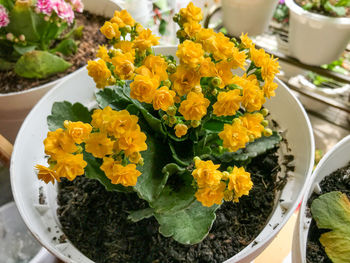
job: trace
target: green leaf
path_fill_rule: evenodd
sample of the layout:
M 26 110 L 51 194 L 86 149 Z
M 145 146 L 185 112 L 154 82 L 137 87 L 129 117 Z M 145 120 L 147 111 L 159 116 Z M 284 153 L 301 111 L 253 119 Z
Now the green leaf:
M 0 4 L 4 6 L 8 11 L 12 10 L 12 9 L 14 6 L 14 1 L 10 0 L 0 0 Z
M 314 6 L 313 3 L 307 3 L 301 7 L 306 10 L 311 10 L 313 7 Z
M 342 6 L 336 6 L 332 5 L 329 1 L 327 1 L 324 6 L 325 10 L 329 11 L 327 12 L 332 12 L 336 14 L 338 16 L 345 16 L 346 14 L 346 9 Z
M 13 46 L 16 51 L 21 55 L 22 55 L 28 52 L 32 51 L 36 49 L 36 45 L 25 46 L 21 46 L 16 44 Z
M 5 60 L 5 59 L 0 58 L 0 71 L 3 71 L 12 69 L 14 67 L 15 63 L 10 62 Z
M 46 51 L 41 51 L 35 50 L 30 52 L 25 53 L 17 62 L 15 66 L 15 71 L 19 76 L 27 78 L 38 78 L 42 79 L 54 74 L 62 72 L 68 69 L 72 65 L 63 59 Z
M 323 245 L 328 256 L 334 263 L 345 263 L 349 262 L 350 256 L 350 202 L 346 195 L 338 191 L 334 191 L 322 195 L 313 201 L 311 207 L 311 213 L 317 224 L 318 228 L 331 230 L 321 235 L 320 240 L 321 244 Z
M 105 187 L 107 191 L 129 192 L 133 192 L 133 191 L 132 187 L 125 187 L 119 184 L 112 184 L 110 180 L 106 176 L 104 172 L 99 168 L 102 164 L 102 159 L 96 158 L 91 154 L 84 151 L 83 153 L 84 159 L 87 163 L 87 165 L 85 168 L 85 176 L 88 178 L 97 180 Z
M 161 19 L 160 22 L 159 28 L 159 32 L 162 36 L 163 35 L 166 33 L 167 22 L 163 19 Z
M 186 141 L 173 143 L 170 141 L 168 142 L 171 152 L 173 158 L 179 165 L 184 166 L 188 166 L 192 161 L 194 156 L 193 151 L 193 143 L 190 139 Z
M 50 51 L 53 53 L 58 52 L 64 54 L 62 55 L 68 56 L 76 53 L 78 47 L 76 42 L 72 39 L 66 39 L 64 40 L 58 44 L 55 48 Z
M 48 116 L 47 119 L 48 126 L 50 131 L 54 131 L 58 129 L 59 128 L 64 128 L 63 124 L 65 120 L 74 121 L 72 122 L 81 121 L 85 123 L 90 123 L 91 121 L 91 113 L 86 107 L 79 103 L 77 103 L 73 104 L 67 101 L 62 101 L 64 102 L 56 102 L 54 103 L 51 111 L 51 115 Z
M 162 234 L 166 237 L 171 237 L 180 243 L 185 244 L 195 244 L 201 242 L 207 235 L 216 217 L 215 212 L 219 207 L 218 205 L 214 205 L 210 207 L 206 207 L 202 206 L 200 202 L 195 201 L 185 209 L 183 209 L 174 213 L 155 213 L 155 217 L 160 224 L 159 231 Z
M 114 87 L 112 88 L 105 88 L 102 90 L 96 93 L 96 98 L 97 102 L 101 108 L 105 108 L 106 106 L 111 105 L 113 109 L 121 110 L 125 109 L 128 105 L 132 103 L 130 99 L 124 94 L 122 89 L 119 87 Z
M 138 178 L 136 186 L 135 185 L 134 190 L 138 193 L 139 197 L 149 202 L 153 202 L 160 194 L 163 190 L 168 178 L 169 174 L 162 174 L 162 168 L 170 161 L 169 159 L 171 155 L 167 145 L 150 134 L 146 134 L 147 138 L 146 143 L 148 147 L 147 151 L 141 153 L 144 160 L 144 165 L 139 169 L 142 173 Z
M 245 149 L 241 149 L 236 152 L 227 152 L 217 157 L 222 162 L 226 162 L 226 163 L 234 161 L 236 161 L 240 162 L 248 160 L 249 158 L 253 158 L 264 153 L 269 150 L 272 149 L 278 145 L 282 138 L 277 132 L 273 132 L 272 136 L 266 137 L 262 137 L 258 139 L 251 143 L 248 143 Z
M 350 0 L 340 0 L 334 5 L 337 6 L 341 6 L 350 7 Z
M 151 208 L 145 208 L 147 209 L 143 209 L 135 211 L 131 211 L 128 217 L 128 219 L 132 221 L 133 222 L 137 222 L 150 217 L 154 216 L 154 210 Z
M 165 166 L 162 171 L 167 177 L 172 176 L 176 182 L 175 186 L 181 185 L 180 189 L 175 189 L 171 186 L 169 184 L 165 186 L 162 192 L 158 198 L 154 201 L 150 203 L 150 207 L 154 209 L 155 213 L 175 212 L 186 208 L 193 202 L 195 201 L 195 196 L 194 198 L 195 190 L 192 184 L 192 175 L 185 169 L 178 166 L 177 164 L 172 163 Z

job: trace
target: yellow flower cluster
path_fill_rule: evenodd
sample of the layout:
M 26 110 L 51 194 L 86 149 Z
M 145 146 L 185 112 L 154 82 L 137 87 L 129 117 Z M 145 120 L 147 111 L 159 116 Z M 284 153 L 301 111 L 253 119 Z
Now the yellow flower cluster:
M 195 168 L 192 173 L 198 188 L 195 194 L 196 199 L 204 206 L 210 207 L 215 204 L 221 205 L 223 199 L 226 201 L 232 201 L 237 202 L 240 197 L 244 195 L 248 195 L 253 185 L 249 173 L 245 171 L 243 167 L 238 168 L 235 166 L 230 172 L 226 171 L 222 172 L 219 169 L 220 165 L 216 165 L 211 161 L 203 161 L 197 157 L 195 159 Z
M 46 167 L 41 165 L 37 165 L 38 173 L 38 178 L 47 183 L 57 181 L 64 177 L 71 181 L 80 175 L 84 175 L 84 169 L 87 164 L 84 160 L 82 152 L 85 146 L 85 151 L 92 154 L 96 158 L 104 159 L 100 169 L 105 172 L 107 178 L 109 178 L 113 184 L 121 184 L 124 186 L 132 186 L 136 185 L 137 179 L 141 173 L 136 169 L 136 164 L 143 163 L 140 152 L 147 150 L 146 139 L 146 135 L 142 132 L 138 124 L 138 117 L 134 115 L 130 115 L 126 110 L 118 111 L 114 111 L 109 106 L 103 109 L 98 109 L 93 112 L 91 125 L 87 123 L 65 121 L 64 124 L 65 129 L 60 128 L 52 132 L 48 132 L 47 138 L 44 141 L 45 149 L 45 153 L 50 156 L 49 163 L 51 167 Z

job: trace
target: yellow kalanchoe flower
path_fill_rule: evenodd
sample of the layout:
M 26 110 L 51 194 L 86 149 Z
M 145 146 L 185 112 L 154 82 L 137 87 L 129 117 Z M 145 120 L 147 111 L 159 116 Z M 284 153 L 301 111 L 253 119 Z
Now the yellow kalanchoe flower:
M 106 129 L 108 124 L 114 119 L 117 112 L 113 110 L 112 109 L 110 106 L 108 106 L 103 109 L 97 109 L 93 111 L 91 125 L 95 128 L 101 129 L 99 130 L 101 131 L 105 131 Z
M 93 78 L 96 84 L 97 88 L 103 88 L 110 83 L 109 82 L 109 81 L 111 77 L 111 73 L 107 66 L 105 61 L 101 59 L 97 61 L 88 61 L 88 67 L 87 65 L 88 75 Z
M 134 74 L 135 67 L 134 64 L 134 58 L 132 54 L 130 53 L 124 53 L 126 54 L 121 53 L 117 53 L 116 56 L 111 59 L 112 64 L 115 66 L 114 72 L 117 75 L 123 80 L 129 80 L 133 78 Z
M 170 106 L 174 105 L 174 98 L 176 94 L 174 91 L 170 90 L 169 89 L 168 87 L 164 86 L 156 90 L 153 100 L 153 107 L 155 110 L 159 110 L 160 109 L 164 111 L 167 111 Z
M 66 154 L 68 155 L 63 156 L 57 160 L 57 163 L 55 167 L 58 177 L 62 177 L 66 178 L 71 181 L 73 181 L 76 177 L 84 174 L 84 168 L 85 168 L 87 164 L 83 159 L 83 154 L 79 154 L 75 155 L 71 154 Z
M 137 170 L 136 169 L 136 165 L 134 164 L 129 164 L 125 166 L 121 165 L 120 162 L 116 161 L 112 158 L 108 157 L 104 157 L 106 158 L 103 158 L 103 163 L 100 169 L 105 172 L 106 176 L 110 179 L 112 184 L 121 184 L 126 187 L 131 186 L 135 186 L 137 182 L 137 178 L 142 174 Z
M 136 115 L 132 115 L 126 110 L 123 110 L 119 111 L 114 111 L 115 113 L 108 123 L 106 123 L 106 129 L 108 134 L 115 137 L 115 138 L 119 138 L 123 136 L 129 131 L 135 130 L 138 129 L 138 118 Z
M 136 152 L 144 151 L 147 150 L 147 146 L 146 141 L 147 137 L 146 137 L 145 133 L 141 132 L 140 128 L 138 125 L 136 130 L 128 130 L 123 136 L 118 139 L 117 144 L 117 150 L 122 150 L 124 151 L 126 156 L 130 156 Z
M 232 83 L 233 75 L 231 70 L 232 66 L 230 62 L 221 61 L 221 62 L 215 64 L 216 74 L 216 76 L 220 78 L 222 81 L 220 88 L 224 88 L 227 85 Z
M 194 21 L 198 22 L 202 20 L 203 18 L 203 16 L 201 8 L 197 7 L 191 2 L 186 6 L 188 7 L 184 8 L 181 8 L 180 11 L 180 16 L 186 21 Z
M 78 149 L 72 137 L 64 130 L 60 128 L 55 131 L 49 132 L 48 131 L 47 137 L 44 141 L 45 148 L 45 152 L 46 154 L 51 156 L 51 157 L 56 160 L 60 157 L 58 156 L 64 155 L 68 153 L 73 153 L 77 151 Z
M 249 137 L 247 131 L 247 130 L 243 125 L 241 120 L 239 119 L 234 119 L 232 125 L 228 124 L 224 124 L 224 129 L 223 131 L 219 133 L 219 137 L 223 140 L 223 147 L 227 149 L 232 152 L 236 152 L 238 150 L 242 148 L 245 148 L 246 143 L 250 142 L 249 141 Z
M 114 15 L 110 21 L 118 25 L 118 27 L 122 28 L 126 26 L 126 25 L 133 26 L 134 26 L 135 22 L 135 21 L 129 13 L 125 9 L 121 11 L 116 11 L 115 10 Z
M 37 173 L 38 179 L 44 181 L 47 185 L 50 181 L 53 185 L 55 182 L 56 179 L 59 183 L 60 181 L 60 179 L 55 171 L 47 167 L 40 165 L 36 165 L 35 167 L 38 171 L 38 175 Z
M 251 180 L 250 173 L 245 171 L 243 167 L 238 168 L 235 166 L 229 176 L 229 178 L 228 189 L 234 191 L 234 197 L 233 202 L 238 202 L 240 197 L 244 195 L 249 195 L 249 192 L 253 186 L 253 182 Z
M 143 29 L 135 39 L 134 42 L 135 47 L 142 51 L 149 49 L 151 47 L 159 44 L 159 41 L 160 37 L 155 37 L 157 36 L 153 35 L 151 30 L 149 29 Z
M 175 135 L 180 138 L 185 135 L 187 134 L 188 129 L 187 125 L 183 124 L 178 124 L 174 127 L 175 131 Z
M 242 96 L 240 95 L 241 91 L 237 89 L 235 90 L 231 90 L 227 92 L 220 92 L 218 96 L 217 101 L 213 106 L 213 113 L 217 116 L 231 116 L 235 115 L 237 110 L 240 108 L 240 104 L 242 100 Z
M 195 37 L 200 30 L 201 30 L 201 26 L 198 22 L 194 21 L 192 21 L 184 23 L 183 28 L 184 26 L 184 30 L 188 37 L 192 38 L 196 38 Z
M 114 143 L 111 139 L 108 138 L 106 133 L 101 132 L 97 132 L 95 133 L 91 133 L 87 140 L 86 141 L 85 148 L 86 152 L 87 152 L 91 153 L 94 157 L 98 158 L 102 158 L 105 156 L 113 153 L 113 149 Z
M 187 68 L 186 66 L 180 64 L 177 68 L 175 73 L 170 76 L 170 80 L 171 80 L 173 84 L 173 88 L 179 96 L 183 96 L 189 93 L 192 89 L 194 87 L 200 84 L 200 76 L 195 70 Z
M 183 43 L 178 46 L 178 51 L 177 49 L 176 55 L 180 60 L 180 62 L 187 65 L 191 68 L 198 68 L 198 67 L 204 59 L 204 51 L 201 44 L 193 42 L 189 40 L 185 40 Z
M 260 113 L 256 113 L 250 114 L 252 113 L 247 113 L 242 116 L 238 118 L 242 121 L 242 125 L 247 129 L 248 136 L 252 135 L 255 139 L 260 138 L 262 135 L 263 130 L 264 132 L 264 126 L 261 124 L 264 119 L 263 115 Z
M 135 52 L 134 43 L 131 41 L 121 40 L 114 44 L 114 48 L 116 49 L 120 49 L 124 54 L 129 53 L 135 58 Z
M 250 48 L 255 46 L 251 39 L 249 38 L 247 33 L 245 34 L 242 33 L 240 37 L 241 41 L 245 48 L 250 49 Z
M 99 46 L 99 49 L 96 55 L 96 57 L 100 58 L 106 62 L 111 62 L 111 59 L 109 55 L 108 54 L 108 50 L 105 45 L 101 45 L 103 46 Z
M 198 189 L 195 195 L 196 198 L 203 206 L 210 207 L 215 204 L 219 205 L 221 204 L 224 197 L 224 192 L 226 188 L 226 184 L 222 181 L 219 185 L 210 188 L 208 187 Z
M 154 78 L 146 76 L 138 75 L 137 75 L 134 80 L 130 85 L 130 94 L 131 98 L 136 99 L 141 102 L 152 103 L 153 99 L 155 95 L 155 92 L 159 85 L 159 81 L 158 78 Z
M 121 35 L 121 31 L 120 33 L 118 24 L 109 22 L 110 21 L 106 21 L 102 27 L 100 29 L 101 33 L 108 39 L 119 38 Z
M 199 159 L 195 159 L 195 170 L 193 170 L 192 175 L 195 179 L 199 188 L 210 187 L 214 187 L 220 184 L 221 179 L 222 177 L 222 173 L 218 170 L 220 166 L 221 165 L 215 165 L 211 160 L 207 161 L 203 161 Z
M 80 121 L 76 122 L 66 121 L 64 123 L 64 127 L 66 128 L 68 133 L 74 141 L 75 143 L 79 144 L 85 141 L 88 137 L 92 130 L 92 126 L 90 124 L 84 123 Z
M 166 80 L 168 79 L 168 75 L 167 70 L 168 65 L 164 59 L 165 58 L 163 58 L 159 56 L 158 56 L 151 55 L 147 56 L 144 62 L 144 65 L 151 71 L 153 75 L 158 76 L 159 80 L 161 81 Z
M 207 112 L 207 109 L 210 103 L 210 101 L 204 97 L 205 96 L 201 93 L 190 92 L 187 96 L 186 100 L 182 101 L 179 108 L 179 111 L 183 116 L 185 120 L 201 120 L 203 116 L 205 116 Z
M 264 94 L 267 98 L 271 98 L 271 97 L 275 96 L 275 89 L 277 89 L 278 85 L 277 83 L 273 82 L 270 81 L 270 80 L 266 80 L 268 81 L 265 81 L 264 86 L 262 87 Z

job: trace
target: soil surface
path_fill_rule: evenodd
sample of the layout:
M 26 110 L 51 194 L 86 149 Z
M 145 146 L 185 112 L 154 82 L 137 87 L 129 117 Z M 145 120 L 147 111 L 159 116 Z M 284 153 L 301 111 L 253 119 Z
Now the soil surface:
M 327 11 L 322 7 L 318 8 L 317 7 L 313 7 L 310 11 L 309 9 L 310 12 L 326 16 L 336 17 L 340 17 L 335 13 Z M 309 3 L 313 3 L 317 1 L 314 0 L 293 0 L 301 7 L 302 7 Z M 346 7 L 346 15 L 343 17 L 350 17 L 350 8 L 348 7 Z M 336 1 L 334 0 L 333 1 L 329 1 L 334 4 Z
M 145 219 L 137 223 L 133 223 L 127 219 L 128 211 L 146 208 L 147 203 L 139 199 L 135 193 L 128 194 L 106 191 L 102 185 L 96 181 L 82 177 L 76 178 L 72 183 L 66 180 L 61 182 L 58 197 L 59 208 L 57 212 L 65 234 L 70 241 L 84 254 L 96 262 L 150 262 L 154 263 L 179 262 L 222 262 L 236 254 L 250 243 L 263 229 L 274 207 L 274 202 L 276 195 L 276 189 L 282 188 L 286 180 L 277 180 L 279 170 L 277 150 L 275 149 L 255 159 L 247 168 L 252 175 L 254 186 L 249 196 L 243 196 L 239 203 L 225 202 L 217 212 L 217 218 L 209 234 L 201 243 L 191 246 L 179 244 L 171 238 L 167 238 L 158 233 L 158 222 L 153 218 Z
M 308 206 L 310 207 L 313 200 L 323 194 L 334 191 L 339 191 L 346 194 L 350 199 L 350 163 L 344 167 L 337 170 L 325 178 L 321 181 L 320 185 L 322 192 L 319 194 L 313 193 L 308 201 Z M 308 234 L 307 251 L 306 257 L 308 263 L 333 263 L 328 257 L 322 245 L 319 241 L 319 239 L 322 233 L 327 232 L 327 230 L 319 230 L 314 220 L 312 220 Z
M 82 38 L 78 40 L 80 43 L 76 54 L 68 57 L 64 57 L 65 60 L 72 64 L 72 66 L 64 72 L 57 74 L 45 79 L 28 79 L 17 76 L 13 70 L 9 71 L 0 71 L 0 93 L 6 93 L 22 91 L 36 87 L 55 80 L 75 71 L 76 70 L 86 65 L 88 60 L 95 59 L 95 55 L 97 51 L 98 45 L 106 44 L 107 42 L 106 38 L 100 33 L 99 29 L 107 19 L 101 16 L 97 16 L 85 11 L 81 14 L 76 12 L 76 21 L 77 27 L 84 26 Z

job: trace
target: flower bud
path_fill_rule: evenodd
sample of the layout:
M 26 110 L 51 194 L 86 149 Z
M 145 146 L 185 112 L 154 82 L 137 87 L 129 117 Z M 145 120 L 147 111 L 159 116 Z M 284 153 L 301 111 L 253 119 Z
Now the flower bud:
M 127 33 L 131 32 L 132 29 L 130 25 L 126 25 L 124 28 L 126 32 L 129 32 Z
M 193 89 L 193 92 L 197 93 L 201 93 L 202 91 L 202 89 L 200 85 L 196 85 Z
M 218 147 L 219 153 L 224 153 L 225 149 L 223 146 L 220 146 Z
M 218 93 L 217 89 L 213 89 L 211 93 L 213 96 L 216 96 Z
M 10 41 L 13 41 L 14 39 L 14 35 L 12 33 L 8 33 L 7 35 L 6 33 L 6 39 Z
M 176 116 L 175 115 L 177 111 L 177 107 L 174 105 L 172 106 L 170 106 L 166 112 L 168 113 L 168 115 L 172 116 Z
M 168 119 L 168 114 L 167 116 L 166 114 L 162 116 L 162 119 L 165 121 L 169 120 Z
M 171 81 L 167 79 L 167 81 L 166 79 L 163 83 L 165 87 L 166 85 L 169 89 L 170 88 L 172 83 L 171 82 Z
M 260 123 L 265 127 L 268 126 L 269 123 L 268 120 L 264 120 Z
M 252 135 L 247 136 L 249 137 L 249 142 L 253 142 L 255 139 L 256 138 Z
M 180 16 L 179 14 L 175 14 L 173 17 L 173 20 L 176 24 L 179 20 Z
M 224 191 L 224 200 L 227 201 L 232 201 L 233 199 L 233 195 L 234 197 L 233 191 L 231 191 L 227 189 L 227 190 Z
M 261 114 L 265 117 L 269 114 L 269 110 L 266 108 L 264 108 L 261 110 Z
M 18 37 L 17 39 L 16 37 L 14 40 L 15 43 L 18 43 L 19 41 Z
M 211 84 L 215 87 L 219 87 L 220 86 L 222 81 L 221 82 L 221 78 L 217 77 L 215 77 L 211 80 Z
M 185 38 L 186 36 L 186 35 L 185 31 L 181 30 L 178 30 L 176 33 L 177 38 L 182 39 L 180 38 Z
M 200 127 L 201 121 L 197 120 L 193 120 L 191 121 L 191 125 L 193 128 L 197 128 L 199 125 Z
M 48 16 L 44 16 L 44 19 L 47 23 L 50 19 L 50 17 Z
M 168 63 L 167 70 L 170 74 L 171 72 L 171 74 L 176 72 L 176 65 L 175 65 L 171 63 L 169 65 Z
M 19 40 L 23 42 L 25 41 L 25 37 L 22 33 L 19 37 Z
M 271 129 L 267 128 L 266 128 L 263 133 L 264 135 L 264 136 L 268 137 L 272 135 L 273 133 Z
M 169 123 L 173 125 L 176 123 L 177 123 L 177 118 L 173 116 L 170 116 L 169 119 Z
M 194 162 L 199 161 L 201 161 L 201 159 L 197 156 L 196 155 L 193 159 Z
M 225 171 L 223 172 L 222 173 L 222 179 L 225 180 L 229 179 L 229 172 Z
M 227 166 L 227 170 L 230 174 L 233 170 L 233 167 L 229 166 L 228 168 Z
M 138 165 L 143 166 L 144 164 L 144 159 L 142 158 L 140 158 L 139 162 L 138 160 Z

